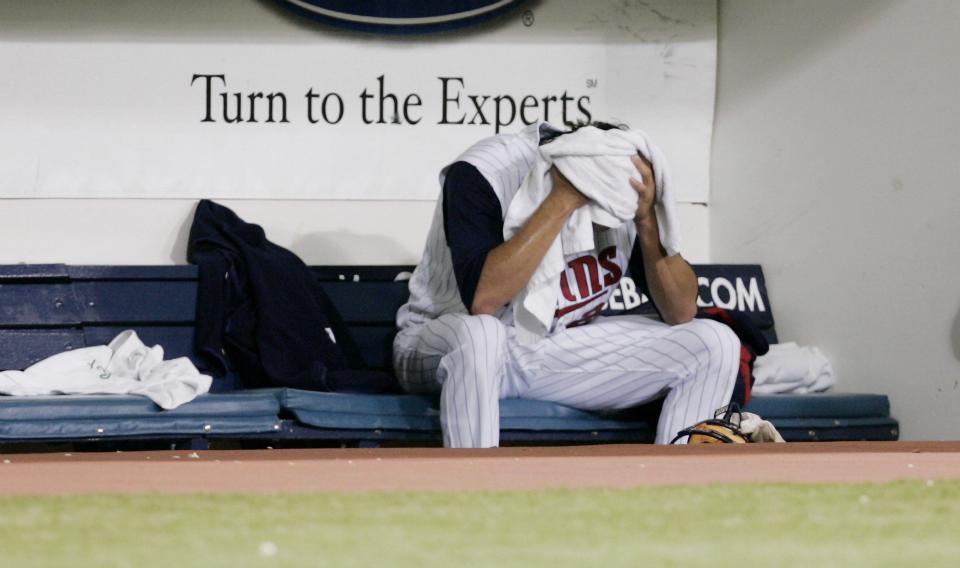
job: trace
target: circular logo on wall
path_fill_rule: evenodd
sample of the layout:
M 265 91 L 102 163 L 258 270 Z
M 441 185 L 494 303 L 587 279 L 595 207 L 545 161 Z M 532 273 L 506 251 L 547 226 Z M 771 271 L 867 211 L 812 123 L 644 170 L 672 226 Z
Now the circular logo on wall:
M 281 4 L 302 15 L 339 27 L 368 32 L 403 34 L 425 33 L 467 27 L 497 17 L 527 0 L 276 0 Z

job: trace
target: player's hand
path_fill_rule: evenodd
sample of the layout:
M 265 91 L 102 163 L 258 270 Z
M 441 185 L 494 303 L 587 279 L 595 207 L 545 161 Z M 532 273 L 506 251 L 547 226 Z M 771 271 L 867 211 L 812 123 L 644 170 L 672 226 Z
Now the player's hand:
M 634 190 L 638 192 L 638 207 L 635 215 L 635 219 L 639 224 L 653 218 L 656 198 L 656 185 L 652 166 L 648 160 L 640 155 L 636 155 L 630 158 L 640 175 L 640 179 L 631 177 L 629 181 Z
M 559 200 L 567 210 L 571 213 L 578 208 L 588 203 L 589 199 L 573 186 L 565 176 L 554 166 L 550 168 L 550 173 L 552 181 L 552 189 L 550 197 Z

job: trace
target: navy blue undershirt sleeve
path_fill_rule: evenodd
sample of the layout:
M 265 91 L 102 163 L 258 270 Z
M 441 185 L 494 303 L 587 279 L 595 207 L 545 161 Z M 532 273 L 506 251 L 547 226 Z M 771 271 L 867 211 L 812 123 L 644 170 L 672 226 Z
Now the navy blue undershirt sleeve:
M 639 242 L 639 237 L 635 237 L 631 253 L 628 264 L 628 268 L 629 274 L 635 282 L 638 292 L 647 296 L 659 315 L 659 310 L 656 306 L 651 297 L 649 291 L 644 268 L 642 251 Z
M 444 231 L 451 253 L 455 277 L 463 303 L 470 310 L 488 252 L 503 243 L 503 222 L 501 205 L 491 185 L 475 167 L 466 162 L 455 162 L 448 168 L 443 187 L 444 221 Z

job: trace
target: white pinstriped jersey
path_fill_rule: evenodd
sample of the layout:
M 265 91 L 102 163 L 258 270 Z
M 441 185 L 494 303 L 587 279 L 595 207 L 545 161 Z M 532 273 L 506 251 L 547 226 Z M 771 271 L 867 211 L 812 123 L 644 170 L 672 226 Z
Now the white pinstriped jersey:
M 560 279 L 560 289 L 552 332 L 585 323 L 599 313 L 622 276 L 626 273 L 635 233 L 632 222 L 619 227 L 600 231 L 595 234 L 596 249 L 591 252 L 566 256 L 567 266 Z M 431 223 L 423 256 L 410 281 L 410 300 L 398 311 L 397 322 L 400 329 L 421 324 L 447 314 L 468 314 L 468 310 L 462 301 L 453 269 L 453 263 L 444 230 L 442 190 Z M 503 134 L 484 139 L 469 148 L 454 161 L 464 161 L 474 166 L 490 184 L 501 205 L 501 217 L 505 216 L 510 203 L 529 172 L 536 158 L 541 137 L 561 130 L 547 123 L 537 123 L 516 134 Z M 496 315 L 505 323 L 512 324 L 512 310 L 503 307 Z M 441 189 L 444 181 L 445 169 L 440 176 Z

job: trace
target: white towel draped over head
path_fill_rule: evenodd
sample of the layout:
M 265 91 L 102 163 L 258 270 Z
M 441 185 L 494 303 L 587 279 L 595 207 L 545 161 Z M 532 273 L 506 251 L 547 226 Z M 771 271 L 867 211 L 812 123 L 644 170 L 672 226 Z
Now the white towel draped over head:
M 590 199 L 590 203 L 572 214 L 526 286 L 512 301 L 517 337 L 521 343 L 530 344 L 546 335 L 552 323 L 559 293 L 559 278 L 565 268 L 564 255 L 594 250 L 593 224 L 609 227 L 616 227 L 633 219 L 638 203 L 638 195 L 628 182 L 631 177 L 639 179 L 640 175 L 630 158 L 639 152 L 651 163 L 656 184 L 656 212 L 661 243 L 669 255 L 679 254 L 680 240 L 671 178 L 665 157 L 641 130 L 603 130 L 589 126 L 561 136 L 541 146 L 536 162 L 508 208 L 504 223 L 504 239 L 511 239 L 551 192 L 552 186 L 549 170 L 553 165 L 582 193 Z

